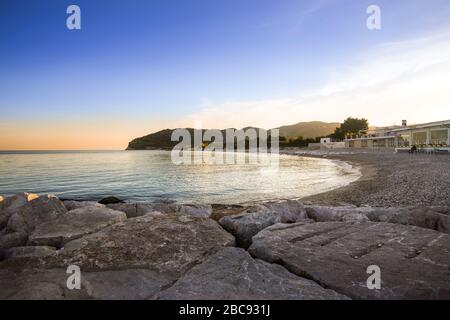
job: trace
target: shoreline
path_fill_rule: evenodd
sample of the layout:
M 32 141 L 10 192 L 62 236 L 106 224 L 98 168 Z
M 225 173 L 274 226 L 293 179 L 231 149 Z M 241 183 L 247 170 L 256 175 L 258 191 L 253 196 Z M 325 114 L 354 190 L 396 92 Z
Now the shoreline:
M 64 201 L 68 200 L 81 202 L 86 201 L 97 202 L 106 197 L 113 196 L 127 203 L 174 202 L 180 204 L 215 204 L 251 206 L 262 202 L 292 200 L 298 200 L 305 197 L 334 190 L 345 186 L 360 178 L 360 171 L 355 169 L 355 166 L 347 162 L 334 159 L 323 159 L 313 160 L 295 155 L 285 155 L 281 153 L 286 162 L 291 161 L 289 165 L 289 176 L 283 174 L 283 165 L 267 178 L 262 179 L 266 188 L 271 188 L 270 192 L 261 191 L 265 188 L 260 189 L 258 185 L 253 185 L 250 180 L 243 186 L 244 194 L 234 190 L 234 196 L 222 196 L 220 187 L 206 187 L 210 185 L 209 180 L 204 180 L 204 188 L 200 188 L 198 192 L 192 192 L 192 196 L 188 198 L 178 193 L 177 187 L 172 190 L 168 190 L 167 186 L 160 186 L 163 191 L 153 190 L 147 193 L 145 182 L 140 185 L 142 191 L 138 190 L 114 190 L 89 184 L 89 177 L 87 177 L 88 184 L 84 187 L 81 181 L 73 190 L 69 184 L 62 185 L 60 181 L 67 181 L 68 173 L 62 172 L 44 186 L 40 188 L 34 184 L 28 184 L 21 179 L 16 184 L 24 186 L 20 188 L 15 188 L 12 182 L 5 185 L 4 191 L 0 193 L 3 197 L 9 197 L 21 192 L 26 192 L 38 194 L 52 194 Z M 121 179 L 120 175 L 116 176 L 115 171 L 108 171 L 103 175 L 108 179 Z M 330 168 L 330 172 L 324 175 L 320 169 L 322 165 Z M 143 150 L 145 152 L 170 153 L 166 150 Z M 237 179 L 231 187 L 239 188 L 241 183 Z M 220 168 L 216 169 L 211 166 L 211 170 L 221 172 Z M 312 162 L 311 169 L 304 166 Z M 314 166 L 319 166 L 319 170 L 314 170 Z M 235 170 L 240 170 L 231 168 L 230 175 Z M 96 189 L 89 190 L 93 185 Z M 55 185 L 50 182 L 60 183 Z M 319 180 L 315 180 L 316 175 Z M 11 181 L 15 177 L 10 177 Z M 164 183 L 164 178 L 160 177 Z M 174 177 L 169 177 L 175 181 Z
M 450 206 L 450 197 L 447 192 L 450 188 L 450 156 L 446 155 L 402 154 L 396 154 L 392 151 L 384 150 L 378 150 L 374 151 L 366 149 L 357 150 L 353 149 L 313 150 L 295 148 L 281 150 L 280 154 L 289 156 L 324 159 L 336 162 L 340 166 L 351 165 L 353 170 L 358 169 L 359 178 L 343 186 L 323 192 L 306 196 L 284 198 L 279 196 L 247 202 L 236 199 L 231 203 L 221 203 L 225 205 L 234 205 L 249 206 L 268 201 L 298 200 L 317 205 L 341 206 L 345 205 L 381 207 L 430 206 Z M 182 204 L 184 202 L 163 198 L 151 201 L 139 201 L 123 198 L 126 203 L 161 202 L 176 202 Z M 61 196 L 61 199 L 77 201 L 99 201 L 95 198 L 81 199 Z M 193 204 L 220 204 L 220 202 L 212 202 L 192 201 Z
M 350 150 L 346 149 L 339 151 L 334 150 L 318 152 L 298 149 L 299 150 L 288 150 L 287 154 L 315 158 L 322 158 L 343 161 L 359 168 L 362 177 L 346 186 L 322 193 L 305 197 L 299 200 L 315 204 L 335 206 L 345 204 L 360 206 L 385 207 L 430 206 L 450 206 L 450 156 L 446 155 L 404 154 L 397 154 L 385 150 L 381 151 Z

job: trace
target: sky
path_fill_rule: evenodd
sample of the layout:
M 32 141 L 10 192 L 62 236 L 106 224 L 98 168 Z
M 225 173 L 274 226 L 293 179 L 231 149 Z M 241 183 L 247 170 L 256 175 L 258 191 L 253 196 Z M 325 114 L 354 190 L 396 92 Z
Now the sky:
M 450 119 L 450 1 L 444 0 L 132 0 L 42 0 L 38 1 L 2 0 L 0 4 L 0 150 L 73 149 L 124 149 L 130 140 L 164 128 L 189 127 L 220 128 L 254 126 L 269 128 L 305 121 L 341 122 L 349 116 L 367 118 L 372 126 L 400 124 L 402 119 L 415 123 Z M 81 30 L 70 30 L 66 27 L 67 7 L 73 3 L 81 8 Z M 366 25 L 368 6 L 374 4 L 381 8 L 381 30 L 369 30 Z

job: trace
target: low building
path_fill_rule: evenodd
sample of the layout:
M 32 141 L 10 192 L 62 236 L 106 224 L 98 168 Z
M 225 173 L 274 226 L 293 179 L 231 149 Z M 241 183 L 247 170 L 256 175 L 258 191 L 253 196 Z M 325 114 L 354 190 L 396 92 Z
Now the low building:
M 344 141 L 347 148 L 409 148 L 414 145 L 420 147 L 434 146 L 437 147 L 446 147 L 450 146 L 450 120 L 443 121 L 440 121 L 408 126 L 405 120 L 403 121 L 402 126 L 381 127 L 361 132 L 357 135 L 347 137 Z
M 308 146 L 309 149 L 338 149 L 345 148 L 346 146 L 345 142 L 338 142 L 331 140 L 333 139 L 328 137 L 326 138 L 322 138 L 320 139 L 320 143 L 309 143 Z

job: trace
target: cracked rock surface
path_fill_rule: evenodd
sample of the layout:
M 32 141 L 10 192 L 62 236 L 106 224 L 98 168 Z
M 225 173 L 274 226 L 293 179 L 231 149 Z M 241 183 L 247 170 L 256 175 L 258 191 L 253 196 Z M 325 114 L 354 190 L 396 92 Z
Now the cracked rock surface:
M 158 215 L 148 215 L 127 220 L 82 238 L 68 242 L 53 261 L 55 265 L 64 266 L 70 264 L 75 264 L 86 270 L 94 271 L 133 268 L 149 268 L 179 276 L 195 265 L 201 262 L 208 256 L 215 253 L 225 246 L 234 246 L 234 237 L 225 231 L 214 221 L 208 218 L 202 218 L 186 216 L 176 214 Z
M 36 228 L 29 238 L 29 242 L 34 245 L 42 245 L 58 247 L 58 248 L 69 241 L 79 238 L 83 236 L 100 230 L 106 227 L 123 221 L 127 218 L 125 213 L 102 207 L 90 206 L 86 206 L 70 211 L 60 216 L 55 220 L 42 223 L 36 227 Z
M 321 222 L 312 224 L 288 225 L 276 225 L 268 228 L 253 237 L 253 243 L 249 249 L 251 255 L 271 263 L 279 263 L 295 274 L 311 279 L 323 286 L 355 299 L 450 299 L 450 235 L 423 228 L 387 223 L 364 222 L 360 223 L 332 222 Z M 381 268 L 381 290 L 368 290 L 367 285 L 367 268 L 373 264 Z
M 253 259 L 245 250 L 238 248 L 226 248 L 207 259 L 204 263 L 194 267 L 183 276 L 171 287 L 157 295 L 157 299 L 174 300 L 186 300 L 209 299 L 225 300 L 229 299 L 248 300 L 283 300 L 321 300 L 348 299 L 348 297 L 323 288 L 314 282 L 294 275 L 281 266 L 268 263 L 258 259 Z

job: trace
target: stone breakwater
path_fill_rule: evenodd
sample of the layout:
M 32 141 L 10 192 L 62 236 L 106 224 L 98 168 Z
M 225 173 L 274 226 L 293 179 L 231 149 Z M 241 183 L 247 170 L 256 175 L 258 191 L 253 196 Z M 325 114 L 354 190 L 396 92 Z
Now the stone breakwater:
M 395 208 L 344 206 L 323 206 L 291 201 L 270 202 L 246 207 L 235 205 L 185 205 L 174 203 L 107 203 L 63 201 L 53 196 L 22 193 L 15 196 L 0 199 L 0 299 L 302 299 L 450 299 L 450 206 L 418 206 Z M 367 289 L 367 268 L 370 264 L 380 266 L 382 286 L 380 290 Z M 66 269 L 71 265 L 77 265 L 81 271 L 81 289 L 68 290 Z

